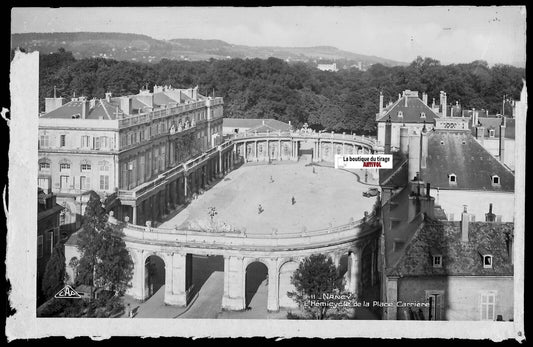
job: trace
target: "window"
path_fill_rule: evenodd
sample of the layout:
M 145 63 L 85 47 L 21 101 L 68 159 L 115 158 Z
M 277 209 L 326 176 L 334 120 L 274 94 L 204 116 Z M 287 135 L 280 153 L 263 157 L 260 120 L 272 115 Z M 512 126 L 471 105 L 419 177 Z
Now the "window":
M 89 148 L 90 146 L 90 137 L 85 135 L 81 137 L 81 148 Z
M 38 239 L 37 256 L 38 258 L 42 258 L 43 256 L 43 236 L 39 234 Z
M 108 148 L 108 138 L 104 136 L 100 137 L 100 148 Z
M 421 112 L 420 117 L 422 118 L 426 118 L 426 116 L 425 112 Z
M 491 138 L 495 137 L 495 130 L 493 129 L 489 129 L 489 137 L 493 137 Z
M 492 268 L 493 261 L 492 263 L 493 258 L 492 255 L 484 255 L 483 258 L 483 267 L 486 268 Z
M 100 190 L 109 190 L 109 176 L 107 175 L 100 175 Z
M 85 176 L 80 176 L 80 189 L 83 190 L 89 190 L 90 188 L 90 178 Z
M 94 137 L 93 140 L 93 149 L 99 150 L 100 148 L 100 137 Z
M 91 170 L 91 165 L 89 164 L 81 164 L 81 168 L 80 166 L 81 172 L 90 172 Z
M 481 294 L 480 304 L 481 320 L 495 320 L 495 310 L 496 292 L 494 291 L 482 291 Z
M 500 180 L 499 176 L 495 175 L 493 176 L 492 177 L 492 184 L 495 185 L 500 185 Z
M 433 258 L 433 267 L 437 267 L 438 268 L 442 267 L 442 256 L 440 255 L 434 255 Z
M 45 170 L 50 169 L 50 163 L 48 162 L 42 162 L 40 163 L 39 164 L 39 170 Z
M 50 248 L 50 254 L 52 254 L 54 246 L 54 234 L 53 230 L 49 230 L 51 231 L 48 231 L 48 236 Z
M 39 146 L 40 148 L 44 148 L 49 147 L 49 136 L 47 135 L 41 135 L 40 138 L 39 142 Z
M 60 135 L 60 147 L 65 147 L 66 143 L 66 135 Z
M 60 176 L 60 189 L 68 189 L 69 187 L 69 176 L 62 176 L 64 175 Z
M 449 183 L 452 184 L 457 184 L 456 174 L 455 176 L 455 174 L 451 174 L 447 177 L 449 178 Z
M 70 164 L 68 163 L 63 163 L 61 164 L 60 165 L 60 171 L 63 171 L 70 170 Z
M 429 305 L 428 310 L 428 320 L 439 320 L 443 319 L 442 312 L 442 308 L 444 295 L 444 291 L 440 290 L 426 290 L 426 299 Z
M 48 178 L 38 178 L 38 187 L 42 189 L 45 193 L 49 193 L 50 187 L 50 179 Z
M 104 162 L 100 164 L 99 170 L 102 172 L 108 172 L 109 170 L 109 165 L 105 162 Z

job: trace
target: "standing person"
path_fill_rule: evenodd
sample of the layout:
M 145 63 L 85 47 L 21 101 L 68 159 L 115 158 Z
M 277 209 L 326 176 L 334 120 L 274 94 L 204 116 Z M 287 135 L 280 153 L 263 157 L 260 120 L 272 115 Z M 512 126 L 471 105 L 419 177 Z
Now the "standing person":
M 263 209 L 260 203 L 258 206 L 258 214 L 261 214 L 263 211 Z
M 294 205 L 296 201 L 293 195 L 291 200 L 292 204 L 293 205 Z
M 126 307 L 125 313 L 126 315 L 126 317 L 131 318 L 131 308 L 129 302 Z

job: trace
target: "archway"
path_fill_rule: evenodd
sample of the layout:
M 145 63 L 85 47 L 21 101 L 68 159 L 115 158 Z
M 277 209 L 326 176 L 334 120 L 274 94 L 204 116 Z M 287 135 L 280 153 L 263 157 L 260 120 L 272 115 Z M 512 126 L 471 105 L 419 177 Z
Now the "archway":
M 287 293 L 295 290 L 294 286 L 291 282 L 291 278 L 294 273 L 298 267 L 298 263 L 294 261 L 290 261 L 285 263 L 280 267 L 279 272 L 279 306 L 282 308 L 297 308 L 298 306 L 297 302 L 290 298 Z
M 268 269 L 266 265 L 258 261 L 256 261 L 249 264 L 246 269 L 245 280 L 245 307 L 248 309 L 260 309 L 266 311 L 267 307 L 268 289 Z
M 164 260 L 160 257 L 156 255 L 150 255 L 145 261 L 145 299 L 148 299 L 154 295 L 165 283 L 165 265 Z
M 349 263 L 350 265 L 349 258 L 349 253 L 344 253 L 340 258 L 338 269 L 338 276 L 343 279 L 343 282 L 345 289 L 348 288 L 349 282 Z

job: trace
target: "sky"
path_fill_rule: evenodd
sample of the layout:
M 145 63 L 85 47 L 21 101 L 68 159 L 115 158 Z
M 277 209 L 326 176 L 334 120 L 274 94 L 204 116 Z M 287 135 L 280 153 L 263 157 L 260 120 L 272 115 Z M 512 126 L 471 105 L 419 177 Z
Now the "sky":
M 13 8 L 11 14 L 11 33 L 44 32 L 117 32 L 143 34 L 153 38 L 166 40 L 175 38 L 218 39 L 233 44 L 253 46 L 278 46 L 287 47 L 332 46 L 359 54 L 372 55 L 404 62 L 411 62 L 418 56 L 435 58 L 445 64 L 470 62 L 483 59 L 492 65 L 497 63 L 519 65 L 526 64 L 526 7 L 513 6 L 493 7 L 457 6 L 437 6 L 415 7 L 398 7 L 209 7 L 97 8 Z

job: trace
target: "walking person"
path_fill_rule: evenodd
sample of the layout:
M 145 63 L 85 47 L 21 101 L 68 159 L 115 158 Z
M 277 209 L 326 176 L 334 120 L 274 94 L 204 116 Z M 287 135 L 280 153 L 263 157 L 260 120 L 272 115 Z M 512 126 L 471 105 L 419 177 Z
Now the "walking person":
M 293 205 L 294 205 L 296 201 L 293 195 L 291 200 L 292 204 Z

